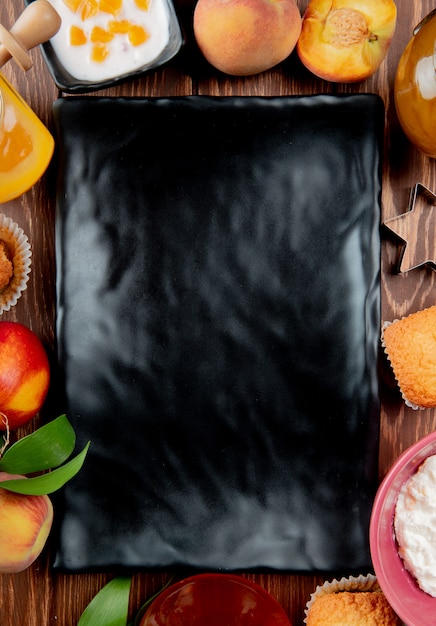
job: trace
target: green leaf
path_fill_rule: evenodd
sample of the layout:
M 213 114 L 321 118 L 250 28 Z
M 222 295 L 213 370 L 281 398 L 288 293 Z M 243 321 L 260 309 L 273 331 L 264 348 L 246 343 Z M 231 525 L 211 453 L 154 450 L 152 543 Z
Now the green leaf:
M 109 582 L 98 592 L 85 609 L 80 618 L 77 626 L 126 626 L 128 617 L 129 599 L 132 577 L 118 577 Z
M 76 436 L 73 428 L 65 415 L 62 415 L 28 435 L 18 440 L 6 450 L 0 462 L 0 471 L 16 474 L 23 474 L 34 473 L 57 467 L 66 461 L 73 452 L 76 440 Z
M 130 622 L 128 626 L 139 626 L 141 620 L 145 614 L 148 607 L 158 596 L 163 591 L 172 584 L 174 577 L 172 576 L 165 584 L 162 589 L 158 591 L 144 602 L 145 603 L 141 606 L 136 615 L 133 622 Z
M 59 489 L 79 472 L 84 462 L 90 443 L 89 441 L 81 452 L 66 464 L 45 474 L 35 477 L 6 480 L 0 483 L 0 487 L 16 493 L 31 495 L 42 495 L 51 493 Z

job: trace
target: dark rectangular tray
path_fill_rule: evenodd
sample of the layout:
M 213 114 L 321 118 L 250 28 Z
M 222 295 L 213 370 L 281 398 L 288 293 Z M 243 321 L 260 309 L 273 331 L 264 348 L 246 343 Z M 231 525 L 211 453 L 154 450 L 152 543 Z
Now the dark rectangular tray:
M 57 338 L 67 413 L 78 434 L 78 447 L 91 440 L 90 453 L 80 474 L 63 489 L 58 505 L 59 534 L 54 566 L 70 572 L 117 567 L 129 569 L 182 566 L 214 570 L 267 569 L 286 571 L 366 571 L 370 564 L 367 529 L 377 482 L 379 410 L 377 368 L 380 322 L 380 175 L 384 112 L 382 101 L 375 95 L 275 97 L 187 97 L 160 99 L 84 97 L 59 99 L 53 107 L 59 153 L 57 224 L 58 300 Z

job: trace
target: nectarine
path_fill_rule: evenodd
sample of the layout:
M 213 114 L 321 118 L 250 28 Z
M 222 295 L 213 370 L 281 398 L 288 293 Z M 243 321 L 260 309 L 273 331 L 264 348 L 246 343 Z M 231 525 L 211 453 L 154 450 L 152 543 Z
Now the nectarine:
M 53 507 L 51 501 L 47 495 L 37 496 L 17 494 L 0 487 L 0 573 L 16 573 L 22 571 L 31 565 L 43 550 L 51 529 L 53 518 Z M 1 472 L 0 477 L 0 483 L 8 479 L 25 477 Z
M 288 57 L 294 49 L 301 31 L 301 15 L 295 0 L 198 0 L 194 13 L 194 35 L 200 50 L 209 63 L 219 70 L 229 75 L 244 76 L 257 74 L 273 67 Z
M 376 72 L 386 55 L 395 31 L 396 23 L 396 6 L 394 0 L 310 0 L 303 18 L 302 31 L 297 44 L 297 52 L 302 62 L 312 73 L 321 78 L 333 82 L 355 82 L 364 80 Z
M 32 330 L 17 322 L 0 321 L 0 412 L 6 416 L 9 428 L 14 429 L 26 423 L 39 412 L 44 402 L 49 389 L 50 371 L 47 354 L 39 338 Z M 0 422 L 0 430 L 5 430 L 5 425 L 2 418 Z

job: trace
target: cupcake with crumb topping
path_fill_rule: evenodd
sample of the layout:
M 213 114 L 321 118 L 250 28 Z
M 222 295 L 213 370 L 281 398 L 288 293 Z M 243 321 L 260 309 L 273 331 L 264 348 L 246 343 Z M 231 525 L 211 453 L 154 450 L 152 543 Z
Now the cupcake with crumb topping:
M 339 580 L 335 579 L 317 587 L 306 606 L 304 623 L 308 626 L 401 626 L 402 623 L 389 604 L 374 575 L 343 578 Z
M 403 398 L 407 405 L 414 409 L 436 407 L 436 305 L 387 323 L 386 322 L 382 330 L 382 345 L 389 361 Z
M 6 245 L 3 241 L 0 241 L 0 291 L 6 288 L 12 278 L 13 274 L 13 267 L 12 263 L 8 249 Z
M 31 248 L 27 237 L 22 229 L 10 218 L 4 215 L 0 214 L 0 313 L 7 311 L 16 304 L 21 295 L 26 288 L 30 273 L 31 261 Z

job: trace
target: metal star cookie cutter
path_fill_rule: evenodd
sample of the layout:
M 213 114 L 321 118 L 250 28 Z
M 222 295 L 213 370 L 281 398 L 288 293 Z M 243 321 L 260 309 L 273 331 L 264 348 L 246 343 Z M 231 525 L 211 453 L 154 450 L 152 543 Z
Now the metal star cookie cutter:
M 408 208 L 406 212 L 384 222 L 384 226 L 405 243 L 399 260 L 397 271 L 401 273 L 409 271 L 425 265 L 436 271 L 436 194 L 418 181 L 411 190 L 409 200 Z M 425 199 L 425 203 L 418 200 Z

